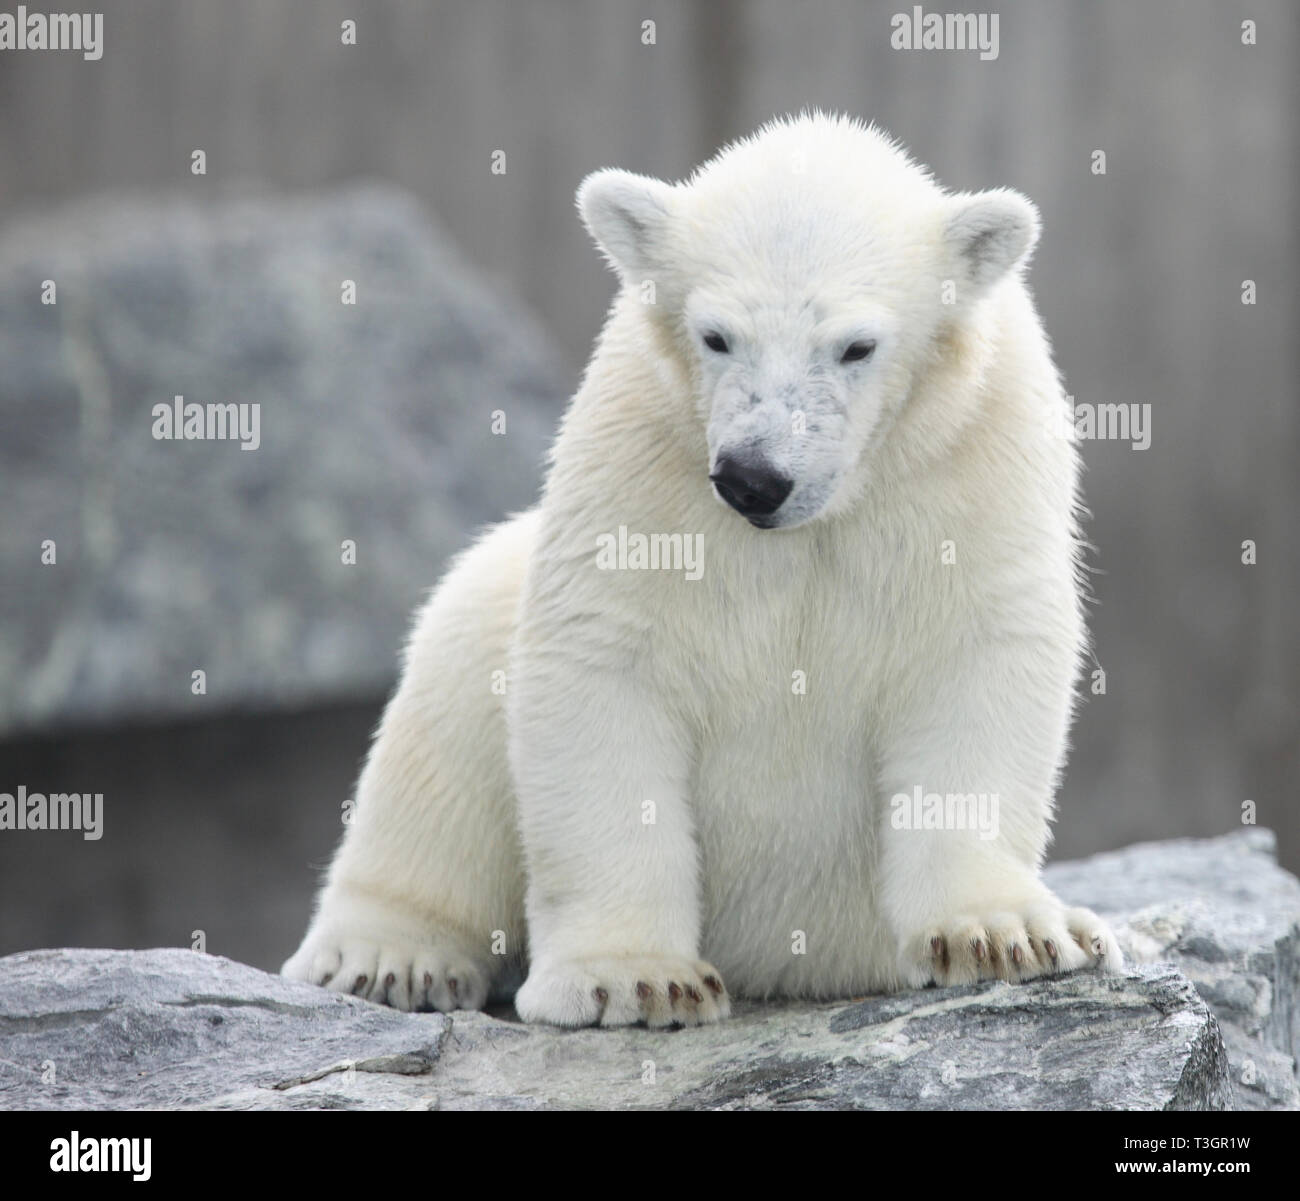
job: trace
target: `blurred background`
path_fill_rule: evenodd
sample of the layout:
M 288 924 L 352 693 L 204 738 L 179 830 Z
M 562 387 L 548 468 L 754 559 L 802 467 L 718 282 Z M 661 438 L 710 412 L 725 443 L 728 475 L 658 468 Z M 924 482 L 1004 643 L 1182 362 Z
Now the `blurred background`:
M 104 53 L 0 51 L 0 791 L 103 793 L 104 833 L 0 831 L 0 953 L 47 945 L 191 945 L 273 969 L 295 947 L 395 668 L 410 610 L 478 527 L 533 503 L 549 439 L 615 287 L 580 227 L 571 198 L 585 173 L 610 164 L 672 179 L 775 114 L 819 105 L 883 124 L 953 189 L 1012 185 L 1037 200 L 1045 227 L 1030 279 L 1076 403 L 1150 405 L 1150 446 L 1084 441 L 1099 694 L 1085 684 L 1052 856 L 1065 859 L 1139 840 L 1218 834 L 1241 826 L 1244 802 L 1279 833 L 1283 862 L 1300 869 L 1300 622 L 1300 433 L 1295 374 L 1299 9 L 1283 0 L 1118 0 L 998 2 L 999 53 L 891 48 L 892 0 L 475 0 L 475 4 L 408 0 L 140 0 L 104 4 Z M 260 444 L 156 441 L 152 408 L 180 394 L 187 402 L 260 404 Z

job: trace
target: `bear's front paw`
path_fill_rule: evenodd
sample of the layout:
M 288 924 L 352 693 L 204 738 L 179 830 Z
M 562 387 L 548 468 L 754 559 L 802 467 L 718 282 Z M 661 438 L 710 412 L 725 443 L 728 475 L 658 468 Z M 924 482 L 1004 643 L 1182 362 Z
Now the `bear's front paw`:
M 898 965 L 904 983 L 918 988 L 932 982 L 941 986 L 967 984 L 990 978 L 1018 982 L 1088 967 L 1118 972 L 1123 966 L 1123 954 L 1110 928 L 1090 910 L 1049 903 L 1019 912 L 1010 910 L 978 916 L 967 915 L 932 923 L 903 940 Z
M 730 1002 L 719 972 L 706 962 L 668 956 L 626 956 L 535 963 L 514 1001 L 522 1020 L 571 1027 L 596 1025 L 619 1026 L 645 1022 L 649 1027 L 688 1026 L 714 1022 L 729 1016 Z
M 487 1000 L 491 983 L 491 966 L 486 957 L 472 952 L 461 939 L 380 912 L 376 906 L 354 906 L 355 911 L 317 922 L 299 949 L 283 966 L 280 973 L 289 978 L 304 981 L 406 1011 L 481 1009 Z

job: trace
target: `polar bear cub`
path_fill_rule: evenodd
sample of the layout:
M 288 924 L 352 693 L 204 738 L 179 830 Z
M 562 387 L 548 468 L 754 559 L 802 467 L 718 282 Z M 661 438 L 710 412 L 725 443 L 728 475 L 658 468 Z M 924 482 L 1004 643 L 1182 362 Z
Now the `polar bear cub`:
M 583 182 L 577 206 L 622 284 L 584 379 L 562 423 L 541 504 L 491 530 L 457 560 L 421 612 L 357 790 L 357 807 L 287 975 L 404 1009 L 474 1008 L 511 993 L 523 1019 L 564 1025 L 693 1024 L 726 1017 L 730 995 L 826 998 L 991 978 L 1015 981 L 1123 960 L 1112 934 L 1092 912 L 1065 907 L 1039 880 L 1085 634 L 1080 592 L 1076 449 L 1059 433 L 1064 396 L 1022 272 L 1040 229 L 1033 205 L 1014 191 L 950 194 L 876 129 L 818 114 L 777 121 L 724 151 L 679 185 L 606 169 Z

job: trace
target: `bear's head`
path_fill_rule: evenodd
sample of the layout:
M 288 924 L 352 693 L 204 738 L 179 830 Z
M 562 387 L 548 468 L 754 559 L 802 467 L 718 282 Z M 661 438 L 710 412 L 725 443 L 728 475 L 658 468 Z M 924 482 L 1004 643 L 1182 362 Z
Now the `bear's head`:
M 680 185 L 616 170 L 600 170 L 582 182 L 578 207 L 592 235 L 650 320 L 659 325 L 690 386 L 715 494 L 760 529 L 790 528 L 846 508 L 859 496 L 877 454 L 923 379 L 942 366 L 943 349 L 970 328 L 981 303 L 1002 280 L 1016 276 L 1038 238 L 1037 212 L 1027 198 L 1008 190 L 959 195 L 946 192 L 892 140 L 852 119 L 814 114 L 775 122 L 724 150 Z

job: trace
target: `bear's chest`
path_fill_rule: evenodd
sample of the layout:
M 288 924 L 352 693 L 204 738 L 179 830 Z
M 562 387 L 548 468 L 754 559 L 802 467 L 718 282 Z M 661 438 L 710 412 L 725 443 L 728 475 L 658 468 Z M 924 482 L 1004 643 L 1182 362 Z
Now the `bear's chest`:
M 709 740 L 700 744 L 690 785 L 699 857 L 702 936 L 705 952 L 735 988 L 752 995 L 788 991 L 855 993 L 868 985 L 868 978 L 839 979 L 846 965 L 869 965 L 881 957 L 877 899 L 877 812 L 871 730 L 862 716 L 827 702 L 793 696 L 770 710 L 771 720 L 748 723 L 718 721 Z

